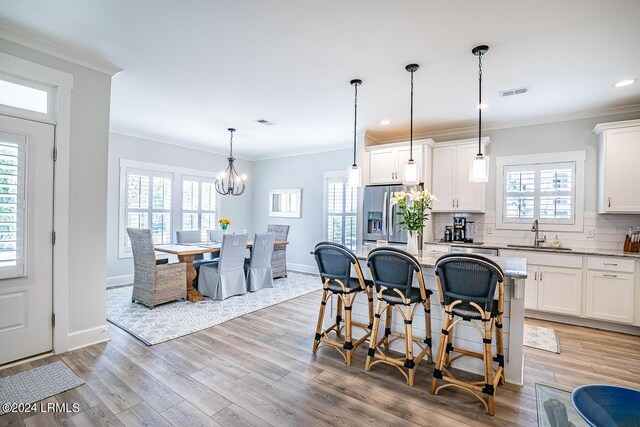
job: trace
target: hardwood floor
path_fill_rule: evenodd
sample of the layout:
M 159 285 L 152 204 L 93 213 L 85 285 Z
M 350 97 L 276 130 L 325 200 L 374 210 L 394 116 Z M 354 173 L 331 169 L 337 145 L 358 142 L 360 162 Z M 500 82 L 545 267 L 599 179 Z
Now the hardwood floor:
M 534 320 L 526 322 L 556 328 L 563 349 L 560 355 L 526 348 L 525 386 L 506 385 L 499 388 L 495 416 L 486 415 L 478 401 L 463 392 L 450 389 L 435 397 L 428 392 L 433 365 L 424 363 L 419 366 L 415 388 L 408 387 L 402 376 L 391 367 L 377 364 L 370 373 L 363 370 L 366 348 L 358 349 L 352 367 L 346 367 L 341 356 L 332 348 L 322 348 L 317 356 L 310 354 L 321 292 L 315 292 L 241 317 L 197 333 L 151 347 L 147 346 L 116 327 L 110 327 L 112 341 L 0 371 L 0 377 L 61 359 L 86 382 L 83 386 L 49 398 L 46 402 L 80 404 L 80 413 L 8 414 L 0 417 L 0 426 L 219 426 L 347 425 L 351 426 L 386 425 L 458 426 L 462 425 L 529 426 L 536 424 L 535 383 L 542 383 L 569 390 L 579 385 L 590 383 L 607 383 L 638 388 L 640 381 L 640 337 Z

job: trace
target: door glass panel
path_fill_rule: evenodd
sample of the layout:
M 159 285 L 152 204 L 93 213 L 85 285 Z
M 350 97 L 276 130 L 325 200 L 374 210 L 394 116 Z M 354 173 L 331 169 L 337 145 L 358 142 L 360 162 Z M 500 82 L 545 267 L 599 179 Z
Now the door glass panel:
M 25 174 L 26 145 L 22 136 L 0 133 L 0 270 L 6 270 L 0 275 L 4 278 L 11 277 L 18 277 L 24 275 L 25 255 L 24 251 L 25 241 L 25 224 L 26 194 L 24 172 Z

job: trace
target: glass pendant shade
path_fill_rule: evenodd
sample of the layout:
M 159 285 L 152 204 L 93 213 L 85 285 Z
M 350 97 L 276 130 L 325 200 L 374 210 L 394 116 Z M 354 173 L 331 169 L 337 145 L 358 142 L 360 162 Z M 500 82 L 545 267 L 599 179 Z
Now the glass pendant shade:
M 489 157 L 482 155 L 477 155 L 471 162 L 469 172 L 469 181 L 471 182 L 484 183 L 488 182 L 489 174 Z
M 356 165 L 351 165 L 347 170 L 347 186 L 354 188 L 361 187 L 362 183 L 362 177 L 361 168 Z
M 404 167 L 403 180 L 403 185 L 418 185 L 419 183 L 418 165 L 412 160 L 410 160 L 405 163 Z

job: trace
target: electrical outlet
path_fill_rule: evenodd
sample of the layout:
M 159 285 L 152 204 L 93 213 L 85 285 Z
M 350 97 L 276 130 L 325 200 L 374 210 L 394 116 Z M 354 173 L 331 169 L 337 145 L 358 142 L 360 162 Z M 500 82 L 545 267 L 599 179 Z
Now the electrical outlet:
M 586 237 L 591 239 L 595 238 L 595 232 L 594 228 L 590 227 L 585 229 Z
M 494 228 L 491 226 L 486 226 L 486 234 L 489 235 L 493 235 L 494 231 Z

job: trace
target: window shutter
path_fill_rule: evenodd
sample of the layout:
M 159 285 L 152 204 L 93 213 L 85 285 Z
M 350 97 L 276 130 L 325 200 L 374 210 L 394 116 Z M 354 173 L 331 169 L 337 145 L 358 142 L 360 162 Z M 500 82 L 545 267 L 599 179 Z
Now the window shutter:
M 0 278 L 20 277 L 26 275 L 25 266 L 26 226 L 25 222 L 26 206 L 27 201 L 25 183 L 27 148 L 24 140 L 16 141 L 7 141 L 3 137 L 0 141 Z

